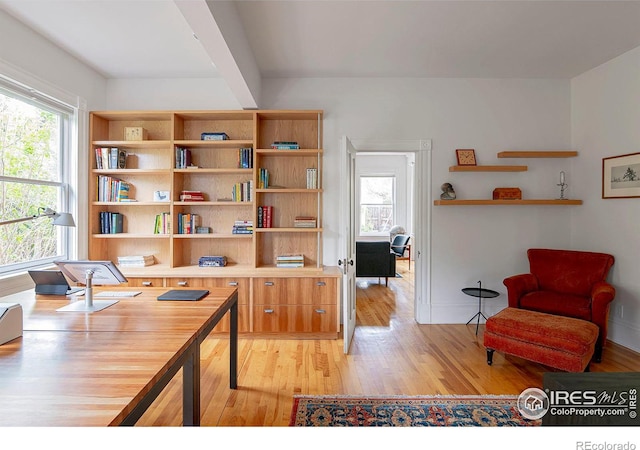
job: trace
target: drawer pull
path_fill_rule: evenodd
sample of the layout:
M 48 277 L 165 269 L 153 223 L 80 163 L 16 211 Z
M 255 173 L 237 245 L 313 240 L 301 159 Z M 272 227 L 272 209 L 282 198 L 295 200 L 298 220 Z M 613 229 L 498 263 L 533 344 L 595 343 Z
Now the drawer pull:
M 267 286 L 273 286 L 274 284 L 274 282 L 270 281 L 264 282 L 264 285 Z
M 264 309 L 264 313 L 269 314 L 270 314 L 274 313 L 274 309 Z
M 186 281 L 180 281 L 176 284 L 178 284 L 178 286 L 182 286 L 183 287 L 188 285 L 188 282 Z
M 316 309 L 315 312 L 319 314 L 325 314 L 326 312 L 326 310 L 324 309 Z
M 142 285 L 143 286 L 149 287 L 153 285 L 154 284 L 150 281 L 144 281 L 141 283 Z
M 227 284 L 230 286 L 237 286 L 238 284 L 238 282 L 236 281 L 232 281 Z
M 317 283 L 316 281 L 316 285 L 319 286 L 326 286 L 326 282 L 322 281 L 318 281 Z

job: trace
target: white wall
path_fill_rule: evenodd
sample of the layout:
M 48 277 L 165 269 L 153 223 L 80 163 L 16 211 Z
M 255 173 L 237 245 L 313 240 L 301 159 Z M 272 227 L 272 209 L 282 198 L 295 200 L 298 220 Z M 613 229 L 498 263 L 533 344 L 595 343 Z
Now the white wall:
M 640 279 L 639 275 L 640 239 L 640 198 L 618 199 L 601 199 L 602 158 L 640 152 L 640 57 L 639 47 L 572 80 L 572 138 L 575 148 L 580 150 L 582 154 L 576 161 L 574 182 L 584 196 L 584 205 L 572 212 L 572 247 L 577 248 L 586 248 L 613 254 L 616 259 L 609 279 L 616 288 L 616 298 L 612 304 L 609 338 L 640 352 Z

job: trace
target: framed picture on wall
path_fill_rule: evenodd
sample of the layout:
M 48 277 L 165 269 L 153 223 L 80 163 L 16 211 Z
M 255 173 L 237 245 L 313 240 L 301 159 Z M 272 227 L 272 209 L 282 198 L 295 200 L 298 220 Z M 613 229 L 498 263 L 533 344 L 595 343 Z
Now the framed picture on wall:
M 456 149 L 457 164 L 461 166 L 473 166 L 477 165 L 476 160 L 475 153 L 474 149 Z
M 617 156 L 603 158 L 602 165 L 602 199 L 621 198 L 633 198 L 640 197 L 640 153 L 634 153 Z

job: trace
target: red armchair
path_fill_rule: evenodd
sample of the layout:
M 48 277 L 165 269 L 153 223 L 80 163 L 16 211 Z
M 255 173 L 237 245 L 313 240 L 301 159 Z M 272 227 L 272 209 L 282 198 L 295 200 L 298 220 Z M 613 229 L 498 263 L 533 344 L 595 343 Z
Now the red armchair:
M 607 327 L 610 305 L 615 296 L 615 288 L 605 281 L 609 271 L 614 262 L 614 257 L 608 254 L 580 251 L 545 249 L 528 249 L 527 254 L 530 265 L 530 273 L 517 275 L 506 278 L 503 282 L 507 289 L 509 307 L 524 309 L 586 320 L 599 326 L 599 334 L 593 359 L 600 363 L 607 334 Z

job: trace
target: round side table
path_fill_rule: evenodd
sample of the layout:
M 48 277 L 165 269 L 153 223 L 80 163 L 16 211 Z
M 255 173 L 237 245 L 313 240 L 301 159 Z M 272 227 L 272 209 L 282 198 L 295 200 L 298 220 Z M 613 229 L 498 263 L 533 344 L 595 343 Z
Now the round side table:
M 480 317 L 483 317 L 486 322 L 487 318 L 482 312 L 481 309 L 482 298 L 494 298 L 500 295 L 497 291 L 482 288 L 481 281 L 479 281 L 479 288 L 471 287 L 463 288 L 462 292 L 468 295 L 478 298 L 478 312 L 465 324 L 467 325 L 477 318 L 476 335 L 478 334 L 479 325 Z

